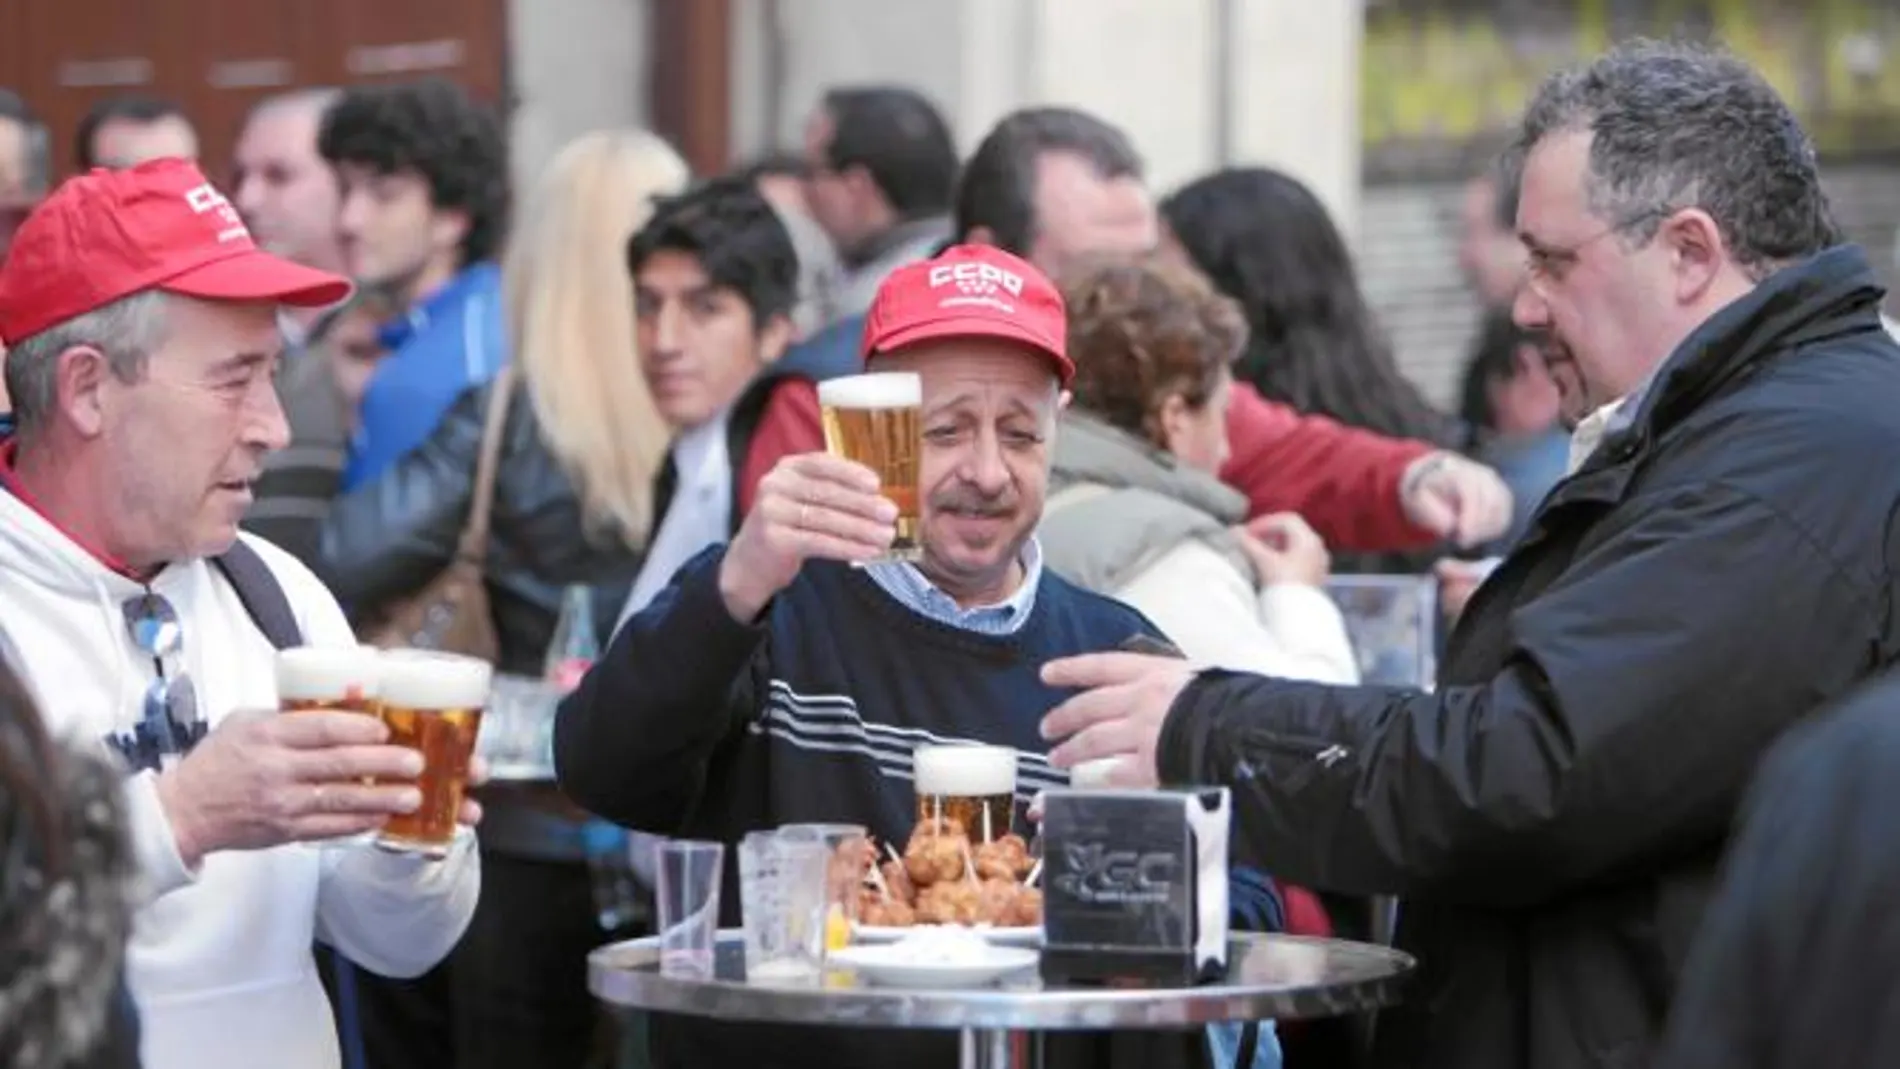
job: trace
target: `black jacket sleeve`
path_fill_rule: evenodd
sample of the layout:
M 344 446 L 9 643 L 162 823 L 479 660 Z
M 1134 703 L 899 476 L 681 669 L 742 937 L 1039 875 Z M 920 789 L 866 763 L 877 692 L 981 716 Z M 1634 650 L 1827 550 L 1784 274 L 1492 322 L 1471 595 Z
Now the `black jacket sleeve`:
M 492 383 L 465 390 L 423 444 L 407 454 L 379 478 L 338 499 L 324 522 L 316 571 L 353 617 L 419 591 L 452 561 L 470 510 Z M 517 387 L 505 422 L 485 570 L 492 581 L 522 574 L 545 584 L 595 581 L 627 571 L 629 548 L 603 536 L 591 536 L 574 484 L 542 439 L 527 392 Z
M 465 391 L 423 443 L 374 480 L 335 500 L 323 526 L 316 571 L 351 615 L 377 608 L 419 590 L 438 575 L 452 559 L 470 506 L 488 393 L 482 388 Z
M 1846 573 L 1820 540 L 1752 496 L 1719 484 L 1704 484 L 1619 510 L 1617 529 L 1581 549 L 1564 576 L 1540 595 L 1511 609 L 1509 660 L 1490 681 L 1426 694 L 1397 688 L 1329 686 L 1223 673 L 1206 673 L 1184 690 L 1163 727 L 1159 760 L 1166 779 L 1233 786 L 1239 844 L 1284 879 L 1350 892 L 1399 894 L 1477 906 L 1532 905 L 1592 880 L 1643 871 L 1658 860 L 1718 846 L 1754 765 L 1781 729 L 1866 673 L 1879 627 L 1876 583 Z
M 1900 890 L 1900 853 L 1892 848 L 1895 815 L 1900 812 L 1900 682 L 1891 678 L 1776 747 L 1749 797 L 1722 884 L 1704 919 L 1674 1004 L 1658 1069 L 1829 1069 L 1900 1063 L 1900 942 L 1895 939 L 1896 890 Z
M 656 834 L 674 833 L 703 788 L 709 763 L 720 745 L 741 729 L 752 706 L 751 663 L 764 652 L 765 627 L 733 620 L 717 587 L 724 545 L 706 550 L 683 566 L 653 602 L 626 622 L 605 653 L 558 710 L 554 736 L 555 767 L 561 788 L 576 804 L 625 826 Z

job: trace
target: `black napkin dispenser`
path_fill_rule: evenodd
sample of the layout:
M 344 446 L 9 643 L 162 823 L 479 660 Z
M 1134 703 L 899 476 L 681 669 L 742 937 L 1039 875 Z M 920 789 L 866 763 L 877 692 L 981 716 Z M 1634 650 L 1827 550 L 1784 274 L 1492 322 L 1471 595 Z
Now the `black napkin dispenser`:
M 1228 964 L 1228 854 L 1232 798 L 1226 788 L 1175 790 L 1058 789 L 1045 792 L 1043 824 L 1044 945 L 1040 969 L 1046 983 L 1186 987 L 1224 977 Z

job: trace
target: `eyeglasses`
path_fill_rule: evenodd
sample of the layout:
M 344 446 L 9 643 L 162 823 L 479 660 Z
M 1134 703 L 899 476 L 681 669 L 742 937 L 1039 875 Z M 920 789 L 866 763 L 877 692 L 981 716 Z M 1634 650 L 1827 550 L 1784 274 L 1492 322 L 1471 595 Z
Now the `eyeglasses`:
M 141 720 L 129 731 L 116 732 L 108 736 L 107 743 L 120 754 L 132 772 L 161 770 L 167 757 L 183 757 L 203 738 L 208 728 L 201 714 L 194 686 L 182 663 L 183 641 L 182 625 L 172 604 L 163 596 L 148 591 L 127 600 L 122 607 L 127 633 L 134 645 L 153 658 L 158 676 L 143 695 Z M 167 660 L 178 658 L 177 669 L 167 673 Z
M 1559 281 L 1578 260 L 1583 249 L 1612 235 L 1621 234 L 1652 221 L 1665 218 L 1677 211 L 1676 207 L 1664 205 L 1651 208 L 1609 225 L 1585 238 L 1565 246 L 1532 245 L 1527 250 L 1527 269 L 1530 282 Z

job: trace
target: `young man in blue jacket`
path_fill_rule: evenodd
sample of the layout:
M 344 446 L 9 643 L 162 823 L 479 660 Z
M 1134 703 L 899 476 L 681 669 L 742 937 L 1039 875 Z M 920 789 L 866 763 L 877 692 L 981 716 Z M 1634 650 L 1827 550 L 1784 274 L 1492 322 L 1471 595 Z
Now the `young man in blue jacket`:
M 389 354 L 378 366 L 364 392 L 344 474 L 344 492 L 371 481 L 427 437 L 458 395 L 492 378 L 507 358 L 497 255 L 507 228 L 508 160 L 500 122 L 452 83 L 431 78 L 421 82 L 353 87 L 326 111 L 318 141 L 322 156 L 337 169 L 341 190 L 338 223 L 349 271 L 360 287 L 387 293 L 404 312 L 383 328 L 380 341 Z

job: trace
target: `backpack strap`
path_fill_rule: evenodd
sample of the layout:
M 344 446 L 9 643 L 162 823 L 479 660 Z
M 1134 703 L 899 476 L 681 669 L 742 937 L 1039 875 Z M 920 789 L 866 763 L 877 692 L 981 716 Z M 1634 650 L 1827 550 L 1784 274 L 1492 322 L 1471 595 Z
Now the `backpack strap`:
M 231 584 L 250 617 L 276 649 L 284 649 L 304 645 L 304 640 L 299 623 L 280 582 L 260 555 L 240 538 L 224 553 L 210 559 Z

